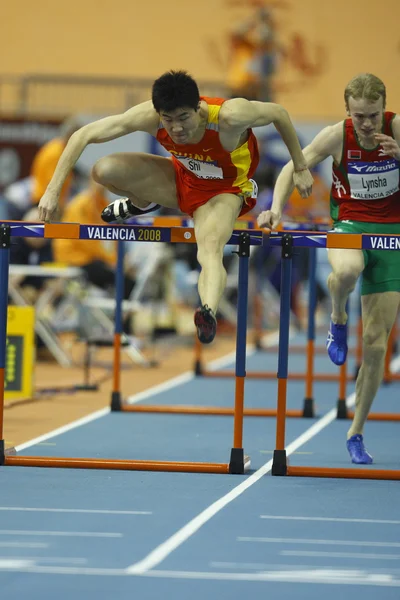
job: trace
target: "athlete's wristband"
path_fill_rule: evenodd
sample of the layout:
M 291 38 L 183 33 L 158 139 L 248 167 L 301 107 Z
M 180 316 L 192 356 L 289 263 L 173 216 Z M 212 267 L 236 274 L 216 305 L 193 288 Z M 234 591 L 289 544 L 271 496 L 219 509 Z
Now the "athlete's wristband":
M 307 166 L 305 167 L 304 167 L 300 169 L 294 169 L 294 172 L 297 173 L 302 171 L 309 170 Z

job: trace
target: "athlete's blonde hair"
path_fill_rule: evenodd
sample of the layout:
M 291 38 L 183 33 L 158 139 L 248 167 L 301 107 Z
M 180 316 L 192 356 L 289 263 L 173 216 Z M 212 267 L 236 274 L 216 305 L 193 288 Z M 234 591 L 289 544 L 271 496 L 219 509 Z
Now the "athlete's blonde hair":
M 351 97 L 358 100 L 363 98 L 371 103 L 377 101 L 381 96 L 383 99 L 383 108 L 386 104 L 386 88 L 381 79 L 374 75 L 369 73 L 363 73 L 352 78 L 345 88 L 344 97 L 347 111 L 349 108 L 349 98 Z

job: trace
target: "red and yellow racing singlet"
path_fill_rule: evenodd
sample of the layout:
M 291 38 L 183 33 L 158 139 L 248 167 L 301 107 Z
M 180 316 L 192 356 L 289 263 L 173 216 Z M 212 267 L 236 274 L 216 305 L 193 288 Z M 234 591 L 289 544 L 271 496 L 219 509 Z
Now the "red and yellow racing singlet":
M 201 97 L 208 105 L 208 120 L 203 138 L 198 144 L 174 144 L 161 122 L 157 134 L 157 139 L 166 150 L 171 153 L 175 168 L 179 170 L 187 187 L 201 191 L 213 191 L 217 193 L 228 192 L 250 196 L 253 191 L 253 185 L 249 180 L 253 175 L 258 164 L 259 160 L 257 141 L 251 129 L 248 130 L 249 134 L 248 139 L 238 148 L 230 152 L 225 150 L 222 146 L 219 139 L 219 111 L 225 100 L 220 98 Z
M 379 145 L 372 149 L 364 149 L 359 143 L 351 119 L 346 119 L 344 123 L 344 136 L 341 162 L 337 167 L 333 165 L 332 176 L 333 180 L 331 191 L 331 215 L 334 221 L 349 220 L 376 223 L 400 223 L 399 161 L 384 154 L 382 149 Z M 391 112 L 384 112 L 382 133 L 393 137 L 392 122 L 395 114 Z

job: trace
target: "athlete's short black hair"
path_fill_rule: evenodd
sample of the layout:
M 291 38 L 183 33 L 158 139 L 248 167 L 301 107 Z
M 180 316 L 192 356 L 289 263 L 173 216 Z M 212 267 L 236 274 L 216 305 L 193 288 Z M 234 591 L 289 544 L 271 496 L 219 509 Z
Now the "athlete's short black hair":
M 198 87 L 196 82 L 187 72 L 182 70 L 176 71 L 171 70 L 165 73 L 154 82 L 152 89 L 152 99 L 155 110 L 159 113 L 162 111 L 168 112 L 185 107 L 197 110 L 199 106 L 200 96 Z

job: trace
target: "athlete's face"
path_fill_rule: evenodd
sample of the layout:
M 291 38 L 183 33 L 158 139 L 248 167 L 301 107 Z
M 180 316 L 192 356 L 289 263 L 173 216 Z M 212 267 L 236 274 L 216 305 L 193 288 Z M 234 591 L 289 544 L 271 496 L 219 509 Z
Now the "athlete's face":
M 355 99 L 351 96 L 349 99 L 348 113 L 352 120 L 355 131 L 360 138 L 373 142 L 375 134 L 381 132 L 384 107 L 382 96 L 377 102 L 370 102 L 365 99 Z
M 184 144 L 189 143 L 199 128 L 200 122 L 200 111 L 184 107 L 176 109 L 173 111 L 161 111 L 160 114 L 161 120 L 167 132 L 173 141 L 177 144 Z

